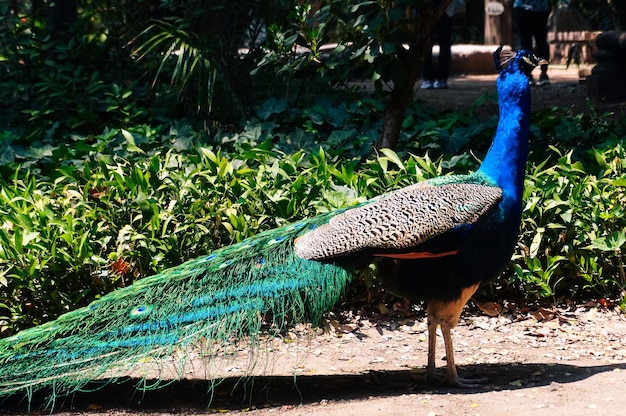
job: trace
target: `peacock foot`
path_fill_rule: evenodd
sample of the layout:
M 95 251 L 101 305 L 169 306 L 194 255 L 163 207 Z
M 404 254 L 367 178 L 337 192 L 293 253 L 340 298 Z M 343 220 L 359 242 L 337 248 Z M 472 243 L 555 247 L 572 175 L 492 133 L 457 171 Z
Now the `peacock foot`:
M 452 377 L 448 376 L 440 376 L 435 373 L 427 373 L 427 382 L 442 385 L 444 385 L 461 388 L 474 388 L 481 387 L 484 383 L 488 382 L 488 378 L 471 379 L 463 378 L 456 376 Z

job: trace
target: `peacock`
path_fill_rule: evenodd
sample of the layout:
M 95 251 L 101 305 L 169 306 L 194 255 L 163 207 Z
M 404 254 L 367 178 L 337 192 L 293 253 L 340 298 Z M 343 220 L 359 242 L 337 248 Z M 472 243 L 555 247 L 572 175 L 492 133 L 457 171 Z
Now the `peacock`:
M 415 301 L 427 301 L 428 337 L 427 379 L 462 387 L 474 386 L 478 381 L 459 379 L 455 365 L 451 333 L 465 304 L 481 283 L 496 278 L 510 260 L 518 235 L 522 209 L 521 201 L 529 135 L 530 91 L 526 74 L 543 61 L 529 52 L 500 48 L 493 54 L 500 73 L 497 82 L 500 118 L 493 142 L 478 171 L 464 175 L 450 175 L 428 180 L 383 195 L 353 207 L 342 209 L 271 230 L 143 279 L 100 298 L 85 307 L 66 313 L 57 319 L 0 340 L 0 398 L 21 393 L 30 399 L 40 389 L 53 404 L 55 399 L 93 386 L 93 382 L 111 383 L 130 373 L 141 378 L 179 378 L 192 350 L 209 364 L 240 338 L 257 347 L 262 334 L 277 335 L 296 322 L 319 323 L 325 313 L 331 310 L 354 275 L 364 268 L 373 272 L 388 291 Z M 435 366 L 436 329 L 439 325 L 443 335 L 447 360 L 447 373 L 439 378 Z

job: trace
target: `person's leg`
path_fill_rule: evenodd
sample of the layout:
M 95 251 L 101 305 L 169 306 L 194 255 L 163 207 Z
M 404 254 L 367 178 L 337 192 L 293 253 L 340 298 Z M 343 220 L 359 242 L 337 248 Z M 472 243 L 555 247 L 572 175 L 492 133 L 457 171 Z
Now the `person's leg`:
M 521 8 L 513 8 L 513 16 L 514 26 L 520 42 L 520 49 L 524 49 L 529 51 L 533 51 L 533 20 L 532 12 L 530 12 Z M 528 77 L 530 85 L 535 85 L 535 81 L 531 73 Z
M 436 24 L 435 29 L 437 33 L 439 48 L 439 54 L 438 67 L 435 74 L 438 81 L 443 85 L 447 86 L 447 79 L 448 79 L 451 62 L 452 25 L 452 18 L 445 13 L 444 13 Z
M 535 40 L 535 48 L 534 53 L 541 58 L 549 60 L 550 56 L 550 51 L 547 39 L 547 24 L 549 16 L 549 11 L 544 12 L 536 12 L 533 20 L 534 24 L 533 31 L 533 36 Z M 548 64 L 545 64 L 540 67 L 541 72 L 539 81 L 540 85 L 544 85 L 549 84 L 549 79 L 547 75 Z
M 519 8 L 513 8 L 513 17 L 515 25 L 515 28 L 519 37 L 520 44 L 520 48 L 528 50 L 533 52 L 533 45 L 532 38 L 533 34 L 532 29 L 532 17 L 529 12 L 523 9 Z
M 430 47 L 426 54 L 423 64 L 423 77 L 424 81 L 420 87 L 424 89 L 429 89 L 433 88 L 433 86 L 435 79 L 435 73 L 433 61 L 432 51 L 432 47 Z

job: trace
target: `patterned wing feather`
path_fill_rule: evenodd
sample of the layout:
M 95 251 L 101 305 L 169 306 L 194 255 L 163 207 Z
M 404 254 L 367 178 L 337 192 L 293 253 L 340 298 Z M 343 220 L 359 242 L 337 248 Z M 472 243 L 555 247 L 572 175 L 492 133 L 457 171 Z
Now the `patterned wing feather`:
M 502 200 L 502 190 L 497 187 L 471 183 L 453 183 L 436 186 L 426 183 L 420 183 L 388 194 L 372 203 L 348 210 L 330 219 L 327 223 L 297 239 L 295 243 L 296 254 L 304 259 L 320 260 L 332 258 L 369 249 L 401 249 L 413 247 L 462 224 L 473 224 Z

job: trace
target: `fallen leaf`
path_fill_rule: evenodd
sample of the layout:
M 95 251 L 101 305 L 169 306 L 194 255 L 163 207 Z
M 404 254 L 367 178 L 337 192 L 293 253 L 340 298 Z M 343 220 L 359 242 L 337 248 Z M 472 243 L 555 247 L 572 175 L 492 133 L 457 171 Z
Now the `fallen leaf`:
M 596 308 L 591 308 L 586 315 L 587 322 L 588 321 L 594 321 L 597 319 L 598 315 L 597 310 Z
M 357 328 L 358 330 L 358 325 L 354 324 L 341 324 L 337 329 L 342 332 L 345 333 L 349 333 L 354 332 Z
M 502 307 L 499 303 L 493 302 L 485 302 L 478 305 L 480 310 L 487 315 L 493 317 L 497 316 L 501 313 L 502 309 Z
M 560 322 L 556 320 L 552 320 L 545 323 L 545 326 L 552 329 L 556 329 L 560 328 Z
M 547 320 L 552 320 L 555 316 L 555 315 L 554 311 L 547 309 L 543 308 L 539 308 L 538 310 L 531 312 L 531 315 L 539 322 Z
M 604 298 L 602 298 L 598 301 L 598 305 L 601 307 L 605 308 L 614 307 L 615 305 L 614 303 Z
M 547 337 L 551 335 L 552 334 L 552 330 L 550 328 L 546 327 L 542 327 L 537 329 L 533 332 L 530 334 L 538 337 Z

